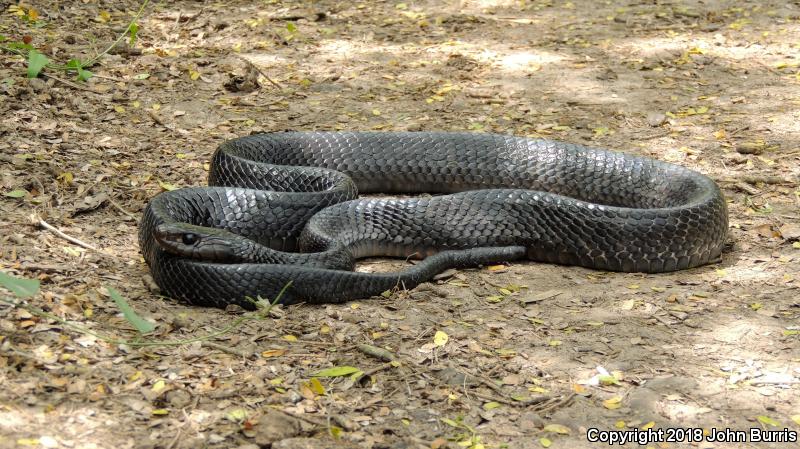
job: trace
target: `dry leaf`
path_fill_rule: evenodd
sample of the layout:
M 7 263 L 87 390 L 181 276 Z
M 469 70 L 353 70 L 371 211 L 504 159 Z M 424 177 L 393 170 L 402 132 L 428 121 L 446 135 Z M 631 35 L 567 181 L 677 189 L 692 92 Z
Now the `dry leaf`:
M 443 346 L 448 342 L 449 338 L 448 334 L 442 331 L 438 331 L 435 333 L 434 340 L 434 345 L 439 347 Z

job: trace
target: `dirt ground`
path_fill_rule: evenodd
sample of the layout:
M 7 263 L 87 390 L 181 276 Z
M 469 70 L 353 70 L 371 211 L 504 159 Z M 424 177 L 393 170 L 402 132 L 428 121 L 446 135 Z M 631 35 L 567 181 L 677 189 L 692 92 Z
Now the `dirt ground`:
M 610 447 L 587 441 L 587 430 L 667 429 L 800 430 L 800 300 L 798 294 L 800 251 L 800 3 L 776 1 L 610 1 L 410 0 L 362 2 L 178 1 L 147 5 L 134 47 L 126 43 L 103 57 L 86 84 L 58 70 L 27 80 L 24 58 L 0 52 L 0 267 L 13 276 L 40 279 L 42 291 L 27 303 L 101 335 L 87 335 L 60 322 L 0 302 L 0 447 L 127 448 L 267 447 L 280 448 L 552 448 Z M 257 131 L 294 130 L 466 130 L 544 137 L 642 154 L 686 166 L 715 178 L 729 201 L 730 239 L 721 263 L 665 275 L 622 274 L 534 263 L 459 271 L 411 291 L 337 305 L 279 307 L 257 320 L 241 311 L 196 308 L 154 295 L 136 241 L 137 220 L 148 199 L 164 189 L 204 184 L 209 156 L 221 141 Z M 26 40 L 56 62 L 94 56 L 122 33 L 141 3 L 126 0 L 30 1 L 22 5 L 1 0 L 0 34 L 12 40 Z M 107 341 L 138 336 L 108 296 L 107 286 L 118 289 L 136 311 L 158 326 L 145 341 L 168 343 L 206 336 L 235 323 L 233 330 L 194 342 L 137 347 Z M 650 443 L 651 448 L 799 447 L 797 443 Z M 91 251 L 32 224 L 33 215 L 100 250 Z M 366 376 L 313 377 L 319 370 L 356 366 Z M 364 343 L 390 351 L 397 364 L 369 354 Z M 385 268 L 386 261 L 369 261 L 361 269 Z

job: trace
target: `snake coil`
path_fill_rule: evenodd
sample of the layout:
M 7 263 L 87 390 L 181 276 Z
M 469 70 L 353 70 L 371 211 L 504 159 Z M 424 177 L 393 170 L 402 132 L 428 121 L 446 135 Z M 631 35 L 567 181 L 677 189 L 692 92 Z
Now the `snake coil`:
M 254 135 L 224 142 L 213 155 L 208 187 L 194 187 L 161 193 L 149 202 L 140 225 L 139 244 L 155 280 L 165 295 L 197 304 L 223 307 L 233 303 L 252 308 L 246 297 L 274 297 L 289 281 L 293 282 L 281 301 L 336 302 L 372 296 L 397 286 L 411 288 L 445 269 L 521 259 L 575 265 L 604 270 L 657 273 L 696 267 L 719 258 L 729 223 L 725 201 L 717 185 L 706 176 L 682 167 L 647 158 L 560 142 L 493 134 L 434 132 L 287 132 Z M 350 271 L 359 257 L 407 255 L 428 256 L 412 267 L 397 273 L 365 273 Z M 358 198 L 359 193 L 440 194 L 408 198 Z

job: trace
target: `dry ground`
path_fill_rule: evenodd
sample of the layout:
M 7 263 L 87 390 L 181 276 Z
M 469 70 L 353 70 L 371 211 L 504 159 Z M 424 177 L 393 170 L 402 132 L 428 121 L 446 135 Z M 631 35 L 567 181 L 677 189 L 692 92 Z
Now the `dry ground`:
M 338 305 L 282 307 L 207 342 L 141 348 L 111 343 L 3 303 L 0 310 L 0 447 L 130 448 L 135 447 L 409 447 L 605 447 L 585 441 L 587 428 L 752 428 L 800 430 L 800 349 L 798 315 L 800 108 L 800 4 L 780 1 L 447 1 L 303 2 L 254 0 L 221 2 L 179 1 L 148 5 L 136 44 L 103 57 L 88 84 L 70 82 L 73 76 L 49 70 L 51 78 L 26 79 L 24 60 L 4 52 L 0 63 L 0 194 L 25 189 L 24 198 L 0 197 L 0 269 L 15 276 L 41 279 L 42 292 L 29 303 L 106 336 L 136 338 L 104 287 L 117 288 L 139 313 L 158 324 L 152 340 L 167 342 L 206 335 L 232 323 L 242 312 L 203 309 L 160 298 L 146 286 L 147 270 L 136 245 L 136 219 L 149 198 L 166 188 L 203 184 L 209 155 L 222 140 L 263 130 L 467 130 L 547 137 L 647 155 L 696 169 L 716 179 L 727 197 L 731 216 L 730 243 L 720 264 L 660 276 L 604 272 L 524 262 L 502 270 L 466 269 L 431 285 L 381 298 Z M 130 0 L 33 1 L 20 7 L 1 0 L 0 34 L 17 41 L 24 38 L 55 60 L 91 56 L 114 40 L 140 5 Z M 32 213 L 102 251 L 89 251 L 30 224 Z M 346 377 L 311 379 L 321 369 L 343 365 L 373 372 L 357 383 Z M 359 350 L 360 343 L 389 349 L 401 362 L 395 367 Z M 791 443 L 703 443 L 691 447 L 798 447 Z M 439 330 L 450 337 L 444 346 L 433 344 Z M 30 23 L 30 7 L 38 13 L 38 23 Z

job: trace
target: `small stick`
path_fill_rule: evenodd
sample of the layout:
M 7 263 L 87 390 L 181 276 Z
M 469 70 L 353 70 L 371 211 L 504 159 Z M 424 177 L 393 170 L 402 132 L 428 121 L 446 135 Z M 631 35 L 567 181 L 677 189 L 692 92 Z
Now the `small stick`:
M 46 77 L 50 78 L 65 84 L 76 89 L 77 89 L 93 93 L 99 93 L 94 90 L 90 88 L 81 85 L 65 79 L 60 78 L 50 74 L 42 72 L 41 74 Z
M 19 267 L 20 270 L 27 271 L 40 271 L 46 273 L 51 273 L 70 272 L 75 271 L 74 269 L 60 265 L 29 264 L 24 264 Z
M 111 205 L 119 211 L 126 215 L 135 221 L 139 222 L 139 217 L 130 212 L 125 209 L 120 205 L 111 197 L 109 196 L 108 200 Z
M 359 376 L 353 379 L 351 384 L 344 389 L 346 389 L 353 385 L 357 384 L 359 382 L 363 379 L 371 376 L 381 371 L 389 369 L 394 367 L 396 365 L 392 362 L 388 362 L 375 367 L 365 371 Z
M 203 341 L 200 345 L 206 347 L 215 349 L 234 355 L 247 359 L 253 355 L 251 353 L 226 346 L 210 341 Z
M 270 83 L 277 88 L 283 90 L 282 86 L 273 80 L 267 75 L 257 66 L 252 62 L 249 60 L 245 58 L 240 56 L 240 58 L 250 65 L 260 74 Z
M 69 236 L 55 227 L 51 225 L 42 219 L 37 217 L 38 221 L 35 222 L 41 227 L 48 230 L 60 237 L 79 246 L 103 254 L 100 250 L 92 245 L 84 242 L 74 237 Z
M 521 407 L 527 407 L 551 401 L 555 398 L 548 396 L 543 396 L 519 401 L 503 397 L 499 397 L 475 391 L 470 394 L 485 400 L 496 402 L 512 406 Z
M 762 381 L 757 380 L 753 380 L 749 382 L 752 385 L 771 385 L 776 384 L 774 385 L 787 384 L 800 384 L 800 381 L 796 380 L 760 380 Z
M 360 344 L 356 346 L 358 350 L 367 355 L 372 357 L 377 358 L 386 362 L 390 362 L 397 358 L 394 354 L 387 350 L 381 348 L 366 344 Z
M 504 392 L 500 386 L 499 386 L 493 381 L 492 380 L 482 376 L 472 376 L 479 380 L 480 380 L 482 384 L 493 390 L 499 394 L 506 396 L 505 392 Z M 471 375 L 473 374 L 468 374 Z
M 651 316 L 658 321 L 664 325 L 670 332 L 675 333 L 676 331 L 672 328 L 672 324 L 665 319 L 656 314 L 652 314 Z
M 314 416 L 309 416 L 305 414 L 298 414 L 296 413 L 278 409 L 272 409 L 295 419 L 301 420 L 314 425 L 322 427 L 328 427 L 328 422 L 321 418 Z
M 370 369 L 363 372 L 363 375 L 359 377 L 359 379 L 368 376 L 370 376 L 379 372 L 383 370 L 389 369 L 395 367 L 395 363 L 391 362 L 389 362 Z
M 164 126 L 165 126 L 165 124 L 163 120 L 157 115 L 157 113 L 151 110 L 146 111 L 150 117 L 153 121 L 159 125 Z
M 746 175 L 744 176 L 740 176 L 741 181 L 751 184 L 763 183 L 766 184 L 793 184 L 792 182 L 784 179 L 778 176 L 761 175 Z
M 571 393 L 571 394 L 567 396 L 562 399 L 553 401 L 550 403 L 541 407 L 537 407 L 535 410 L 541 414 L 545 412 L 549 411 L 555 408 L 566 404 L 570 402 L 576 395 L 575 393 Z
M 125 82 L 126 80 L 114 77 L 102 75 L 94 73 L 93 76 L 94 78 L 105 79 L 117 82 Z
M 169 444 L 166 449 L 172 449 L 180 438 L 182 434 L 182 428 L 179 428 L 175 436 Z
M 757 195 L 761 193 L 762 192 L 758 189 L 747 184 L 743 182 L 737 182 L 733 185 L 736 187 L 740 190 L 751 195 Z

